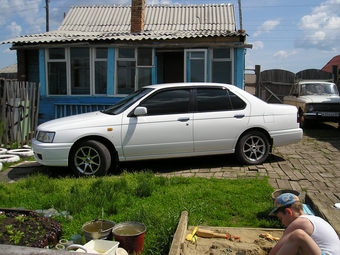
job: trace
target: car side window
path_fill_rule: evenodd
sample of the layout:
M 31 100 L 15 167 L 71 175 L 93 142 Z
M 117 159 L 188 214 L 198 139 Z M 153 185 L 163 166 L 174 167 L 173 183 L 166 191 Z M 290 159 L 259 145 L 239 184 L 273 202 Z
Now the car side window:
M 244 109 L 246 105 L 245 102 L 232 92 L 225 89 L 215 88 L 197 88 L 197 112 L 226 111 Z
M 197 110 L 198 112 L 202 112 L 221 111 L 230 110 L 232 109 L 231 102 L 228 95 L 226 90 L 225 89 L 213 88 L 198 88 L 197 91 Z
M 236 95 L 233 92 L 229 91 L 229 94 L 232 105 L 232 109 L 235 110 L 241 110 L 245 108 L 246 107 L 246 103 Z
M 189 108 L 190 96 L 190 89 L 177 89 L 175 90 L 168 90 L 162 91 L 150 97 L 146 101 L 142 102 L 140 106 L 147 108 L 148 115 L 160 115 L 173 114 L 188 113 Z

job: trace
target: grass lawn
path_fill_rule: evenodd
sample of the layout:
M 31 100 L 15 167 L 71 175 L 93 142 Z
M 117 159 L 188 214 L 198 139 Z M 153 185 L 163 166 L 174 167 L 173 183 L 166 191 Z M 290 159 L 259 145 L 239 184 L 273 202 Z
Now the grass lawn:
M 119 176 L 110 176 L 98 178 L 74 178 L 70 177 L 52 178 L 39 173 L 14 183 L 0 183 L 0 203 L 3 208 L 23 208 L 33 210 L 54 208 L 61 212 L 66 211 L 72 216 L 72 220 L 64 217 L 57 217 L 58 221 L 62 223 L 63 235 L 67 240 L 75 233 L 82 234 L 82 224 L 95 219 L 101 219 L 104 211 L 104 219 L 118 223 L 126 221 L 137 221 L 145 224 L 147 228 L 144 245 L 143 254 L 168 254 L 171 243 L 171 239 L 176 229 L 182 211 L 188 211 L 189 217 L 189 225 L 201 225 L 227 227 L 257 227 L 282 228 L 278 221 L 268 216 L 272 206 L 271 194 L 273 190 L 266 178 L 242 179 L 233 180 L 177 177 L 168 178 L 164 177 L 157 177 L 150 171 L 129 173 L 124 172 Z

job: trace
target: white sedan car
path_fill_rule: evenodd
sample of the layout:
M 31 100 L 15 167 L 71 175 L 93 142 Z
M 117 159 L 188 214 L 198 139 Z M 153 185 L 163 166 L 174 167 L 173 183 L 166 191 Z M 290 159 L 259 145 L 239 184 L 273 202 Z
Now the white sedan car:
M 302 137 L 302 131 L 299 127 L 296 107 L 288 105 L 269 104 L 233 85 L 210 83 L 179 83 L 175 84 L 163 84 L 146 86 L 123 99 L 106 110 L 76 115 L 53 120 L 39 125 L 32 143 L 32 147 L 37 162 L 47 166 L 69 166 L 77 175 L 86 176 L 94 175 L 99 176 L 106 175 L 110 168 L 115 169 L 120 161 L 132 161 L 205 155 L 228 154 L 235 153 L 236 158 L 243 164 L 261 164 L 266 160 L 273 147 L 299 142 Z

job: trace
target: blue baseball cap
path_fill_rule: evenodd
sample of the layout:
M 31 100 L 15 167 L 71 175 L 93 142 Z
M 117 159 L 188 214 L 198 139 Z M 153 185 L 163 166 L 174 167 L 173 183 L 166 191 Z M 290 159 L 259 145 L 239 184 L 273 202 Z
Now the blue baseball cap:
M 269 215 L 271 216 L 276 214 L 275 213 L 279 208 L 287 206 L 292 204 L 298 201 L 300 201 L 298 197 L 298 196 L 295 195 L 291 193 L 283 193 L 275 199 L 274 204 L 274 208 Z

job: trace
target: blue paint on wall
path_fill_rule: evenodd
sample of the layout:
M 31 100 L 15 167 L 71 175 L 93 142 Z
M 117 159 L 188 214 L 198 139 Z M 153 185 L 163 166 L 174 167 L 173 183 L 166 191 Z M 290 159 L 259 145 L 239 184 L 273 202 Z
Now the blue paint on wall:
M 234 85 L 242 89 L 244 89 L 244 78 L 245 60 L 245 49 L 241 48 L 235 48 L 234 51 Z
M 39 69 L 40 87 L 40 96 L 42 97 L 46 96 L 46 80 L 45 63 L 45 51 L 44 49 L 40 49 L 39 52 Z M 41 109 L 40 107 L 39 111 Z
M 108 66 L 107 71 L 107 94 L 110 95 L 114 95 L 114 79 L 115 81 L 114 72 L 115 65 L 114 67 L 115 59 L 115 49 L 113 48 L 108 48 L 108 52 L 107 65 Z

